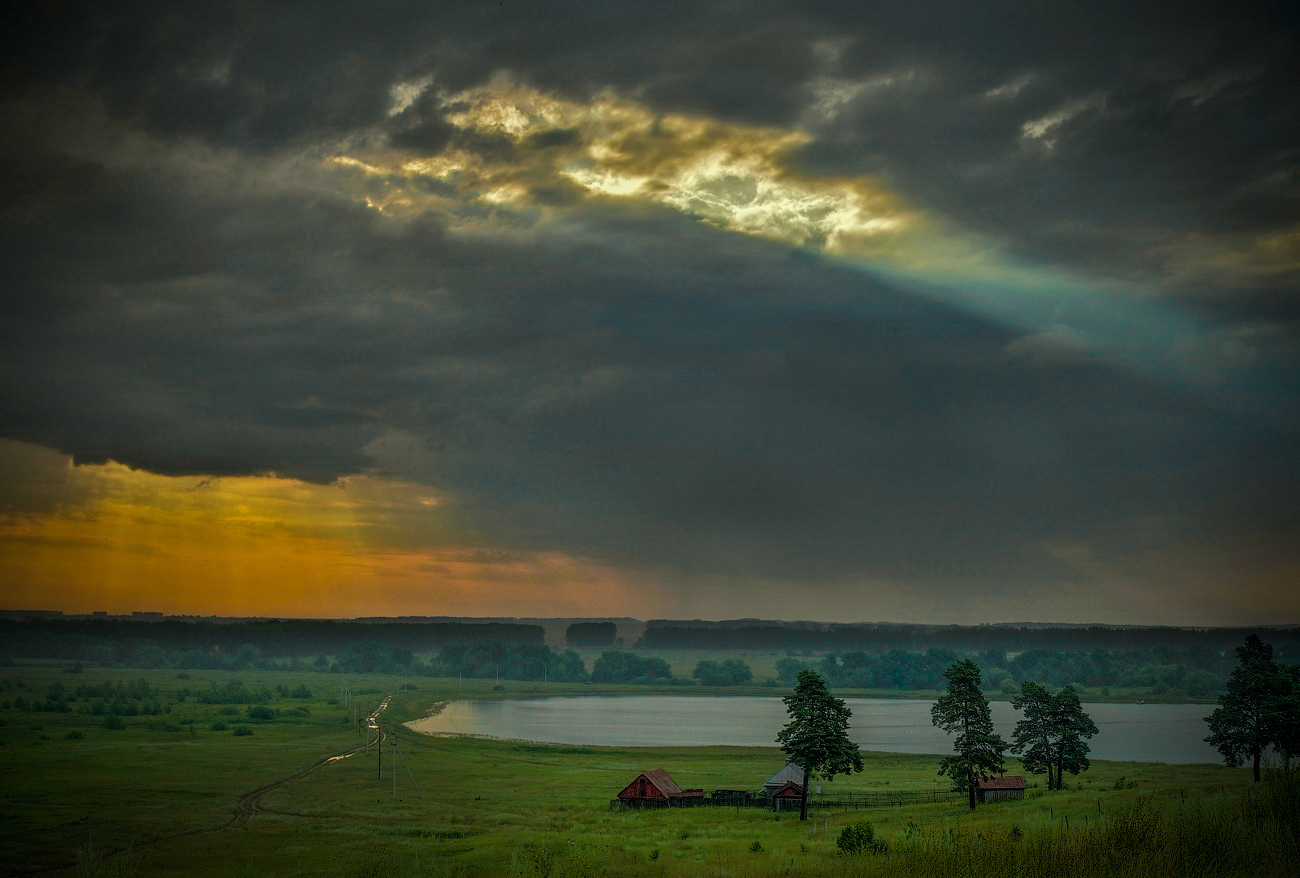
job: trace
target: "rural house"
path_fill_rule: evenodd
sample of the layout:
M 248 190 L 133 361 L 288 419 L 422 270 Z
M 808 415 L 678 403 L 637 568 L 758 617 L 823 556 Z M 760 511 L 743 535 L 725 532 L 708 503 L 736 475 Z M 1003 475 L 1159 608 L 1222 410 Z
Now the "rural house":
M 764 784 L 764 789 L 770 796 L 775 794 L 788 784 L 792 783 L 801 789 L 804 781 L 804 773 L 801 767 L 793 763 L 789 763 Z
M 983 804 L 1010 799 L 1024 799 L 1027 784 L 1022 776 L 1001 776 L 977 781 L 977 798 Z
M 641 773 L 617 795 L 618 800 L 625 805 L 636 807 L 681 804 L 692 804 L 691 800 L 704 798 L 703 789 L 682 790 L 665 770 L 660 768 Z

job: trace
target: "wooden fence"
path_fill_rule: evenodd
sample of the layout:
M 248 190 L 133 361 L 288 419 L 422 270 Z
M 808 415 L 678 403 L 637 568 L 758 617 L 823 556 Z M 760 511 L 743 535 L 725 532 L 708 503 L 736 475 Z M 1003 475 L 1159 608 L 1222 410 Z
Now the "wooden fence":
M 800 799 L 771 797 L 764 792 L 719 790 L 707 796 L 676 798 L 664 800 L 621 800 L 616 798 L 610 801 L 609 810 L 634 810 L 668 808 L 716 807 L 764 808 L 780 812 L 793 810 L 799 811 Z M 865 792 L 837 792 L 829 796 L 810 793 L 808 805 L 810 811 L 824 811 L 903 806 L 904 805 L 951 803 L 957 796 L 952 790 L 926 790 L 871 791 Z
M 952 803 L 958 795 L 949 789 L 937 790 L 924 790 L 871 791 L 863 792 L 835 792 L 830 795 L 818 796 L 815 792 L 809 795 L 809 810 L 823 811 L 902 806 L 907 805 Z M 778 800 L 775 810 L 798 810 L 801 802 L 797 799 Z

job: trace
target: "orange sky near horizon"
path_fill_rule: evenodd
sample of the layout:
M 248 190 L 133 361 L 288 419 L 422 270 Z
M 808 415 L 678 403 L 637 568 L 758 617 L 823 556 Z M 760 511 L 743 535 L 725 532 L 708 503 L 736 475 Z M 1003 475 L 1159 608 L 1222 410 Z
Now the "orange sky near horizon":
M 269 475 L 219 478 L 161 476 L 116 464 L 74 465 L 68 456 L 32 445 L 0 440 L 0 482 L 5 483 L 0 528 L 0 554 L 6 575 L 4 604 L 8 609 L 57 610 L 70 613 L 152 611 L 179 614 L 345 618 L 406 615 L 533 616 L 655 614 L 661 605 L 656 587 L 605 565 L 557 552 L 520 552 L 468 542 L 440 497 L 420 486 L 368 476 L 351 477 L 326 486 Z M 421 530 L 423 546 L 411 536 Z

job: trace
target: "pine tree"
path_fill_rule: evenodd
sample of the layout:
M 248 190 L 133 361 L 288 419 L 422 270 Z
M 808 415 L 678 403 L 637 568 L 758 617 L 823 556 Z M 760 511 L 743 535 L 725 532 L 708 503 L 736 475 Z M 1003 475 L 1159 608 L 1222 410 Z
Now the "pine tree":
M 1052 724 L 1055 735 L 1056 777 L 1056 789 L 1062 789 L 1064 772 L 1076 775 L 1090 768 L 1089 752 L 1091 746 L 1085 741 L 1098 733 L 1098 728 L 1081 706 L 1076 690 L 1068 685 L 1053 698 Z
M 955 734 L 954 755 L 942 758 L 939 773 L 952 779 L 955 790 L 968 792 L 970 809 L 975 809 L 977 781 L 1003 774 L 1003 754 L 1008 745 L 994 731 L 989 704 L 982 694 L 980 668 L 973 660 L 967 659 L 954 664 L 943 673 L 949 682 L 946 693 L 937 700 L 931 711 L 933 724 L 950 734 Z
M 776 739 L 789 761 L 801 767 L 804 773 L 803 788 L 801 792 L 801 820 L 806 820 L 809 785 L 814 774 L 827 778 L 863 770 L 863 762 L 858 746 L 846 735 L 852 713 L 844 701 L 831 695 L 823 679 L 816 671 L 804 670 L 799 673 L 794 692 L 783 699 L 791 720 L 783 727 Z
M 1283 750 L 1295 744 L 1288 717 L 1295 710 L 1291 673 L 1273 662 L 1273 648 L 1254 634 L 1247 636 L 1245 645 L 1236 649 L 1240 664 L 1231 673 L 1226 692 L 1219 700 L 1220 705 L 1206 719 L 1211 733 L 1205 740 L 1221 753 L 1227 766 L 1241 766 L 1248 756 L 1252 761 L 1254 782 L 1261 780 L 1261 755 L 1269 746 L 1276 745 Z
M 1011 752 L 1019 754 L 1026 770 L 1034 774 L 1047 774 L 1047 785 L 1049 790 L 1054 789 L 1055 740 L 1053 717 L 1055 701 L 1047 688 L 1033 681 L 1026 681 L 1022 684 L 1020 694 L 1012 697 L 1011 702 L 1013 707 L 1023 712 L 1023 718 L 1017 722 L 1012 734 Z

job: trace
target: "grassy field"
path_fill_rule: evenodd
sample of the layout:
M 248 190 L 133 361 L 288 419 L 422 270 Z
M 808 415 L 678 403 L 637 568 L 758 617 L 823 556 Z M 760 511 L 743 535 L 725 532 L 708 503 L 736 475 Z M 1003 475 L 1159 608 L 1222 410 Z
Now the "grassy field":
M 961 803 L 826 813 L 807 823 L 759 809 L 712 808 L 645 812 L 610 812 L 609 799 L 641 770 L 665 766 L 685 788 L 756 788 L 783 764 L 778 750 L 754 748 L 634 749 L 571 748 L 460 738 L 425 738 L 404 731 L 395 797 L 390 748 L 379 780 L 374 753 L 356 753 L 261 794 L 252 819 L 239 805 L 241 795 L 295 774 L 364 740 L 340 697 L 339 676 L 313 673 L 203 672 L 100 670 L 71 675 L 56 669 L 0 668 L 0 828 L 5 874 L 156 875 L 670 875 L 975 874 L 1122 874 L 1132 860 L 1131 874 L 1294 874 L 1297 829 L 1265 818 L 1248 823 L 1265 806 L 1243 796 L 1250 786 L 1247 769 L 1101 762 L 1058 794 L 1032 787 L 1026 800 L 967 810 Z M 382 722 L 395 729 L 443 698 L 539 694 L 541 685 L 417 680 L 417 690 L 402 692 L 400 678 L 349 676 L 346 682 L 363 714 L 394 693 Z M 160 713 L 119 718 L 93 712 L 95 699 L 76 699 L 68 713 L 23 710 L 58 682 L 67 690 L 140 679 L 157 693 L 140 704 Z M 835 781 L 836 790 L 940 788 L 935 757 L 868 753 L 865 773 Z M 840 856 L 834 842 L 845 825 L 866 818 L 889 847 L 887 855 Z M 198 698 L 237 679 L 249 690 L 269 690 L 261 721 L 249 716 L 248 704 L 202 704 Z M 548 694 L 646 692 L 646 687 L 551 686 Z M 1198 839 L 1213 839 L 1228 852 L 1208 860 Z M 292 697 L 304 685 L 311 697 Z

